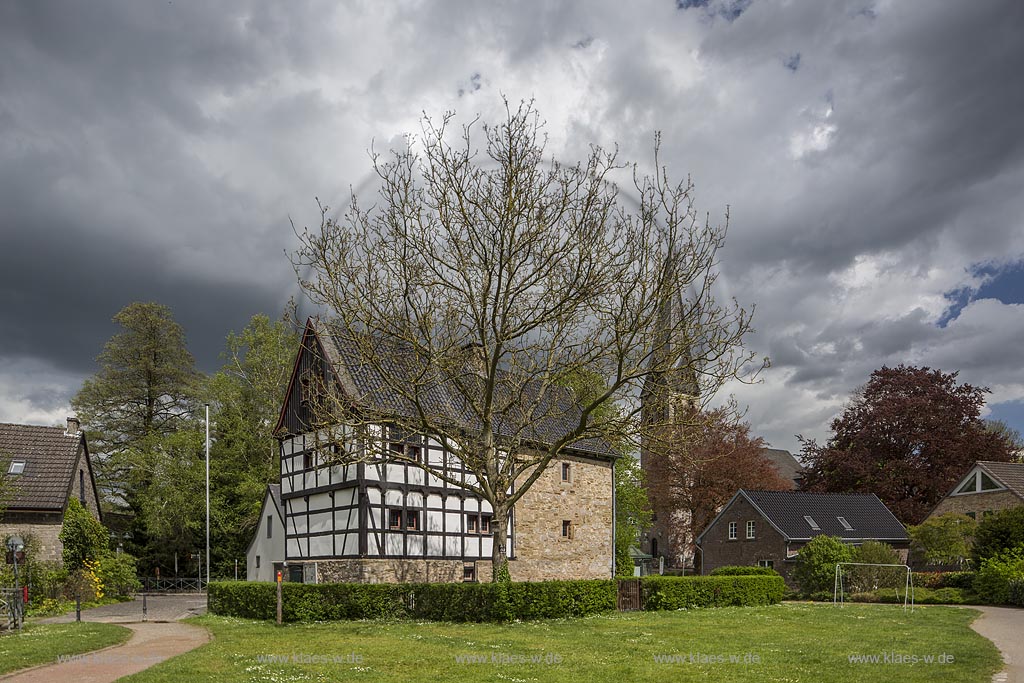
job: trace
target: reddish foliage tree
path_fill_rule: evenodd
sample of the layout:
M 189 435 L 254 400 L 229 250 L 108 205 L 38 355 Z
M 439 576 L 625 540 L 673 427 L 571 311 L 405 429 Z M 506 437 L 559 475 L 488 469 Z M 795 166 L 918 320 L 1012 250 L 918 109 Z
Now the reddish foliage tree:
M 989 429 L 979 416 L 988 389 L 957 382 L 957 373 L 901 365 L 895 368 L 884 367 L 873 372 L 868 383 L 855 394 L 846 408 L 831 424 L 833 434 L 825 445 L 800 437 L 805 468 L 801 487 L 808 491 L 876 494 L 904 524 L 919 524 L 976 460 L 1009 461 L 1013 458 L 1013 443 L 1005 434 Z
M 735 405 L 704 412 L 692 411 L 687 415 L 677 417 L 665 454 L 652 460 L 648 476 L 649 496 L 656 519 L 654 531 L 661 534 L 671 566 L 692 555 L 692 545 L 696 537 L 740 488 L 763 490 L 784 490 L 792 488 L 792 482 L 779 476 L 772 463 L 764 455 L 765 443 L 761 437 L 750 437 L 750 425 L 736 418 Z

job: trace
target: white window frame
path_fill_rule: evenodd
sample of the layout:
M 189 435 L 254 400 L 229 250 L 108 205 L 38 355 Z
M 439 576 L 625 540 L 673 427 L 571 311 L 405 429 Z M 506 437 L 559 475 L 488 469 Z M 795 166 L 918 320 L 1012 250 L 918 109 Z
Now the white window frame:
M 9 465 L 8 474 L 11 475 L 19 475 L 23 474 L 27 463 L 23 460 L 12 460 Z
M 728 522 L 728 540 L 738 540 L 738 523 L 734 521 Z
M 748 520 L 746 523 L 746 539 L 750 540 L 756 538 L 756 525 L 755 520 Z

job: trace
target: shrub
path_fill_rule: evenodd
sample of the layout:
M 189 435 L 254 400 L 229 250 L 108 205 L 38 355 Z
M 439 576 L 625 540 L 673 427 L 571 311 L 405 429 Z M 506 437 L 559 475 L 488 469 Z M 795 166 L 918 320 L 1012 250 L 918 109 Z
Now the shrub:
M 701 607 L 746 606 L 775 604 L 781 601 L 786 588 L 782 577 L 777 575 L 663 577 L 659 576 L 642 577 L 641 584 L 645 610 L 669 610 Z
M 914 588 L 914 604 L 944 604 L 953 605 L 972 604 L 974 596 L 966 591 L 958 588 L 942 588 L 933 590 L 926 588 Z M 883 588 L 875 591 L 856 593 L 849 596 L 848 601 L 855 602 L 882 603 L 889 603 L 902 604 L 904 600 L 904 593 L 902 589 L 898 591 L 892 588 Z
M 806 595 L 822 591 L 831 591 L 834 587 L 836 563 L 852 561 L 852 549 L 836 537 L 819 535 L 807 543 L 799 552 L 799 560 L 793 572 L 793 577 L 799 585 L 802 593 Z
M 759 575 L 778 576 L 778 572 L 771 568 L 758 566 L 723 566 L 713 570 L 708 574 L 711 576 L 732 576 Z
M 846 581 L 851 592 L 866 592 L 893 585 L 897 582 L 905 579 L 906 569 L 898 567 L 884 567 L 852 566 L 844 569 L 848 577 Z M 851 562 L 874 564 L 902 564 L 898 555 L 889 545 L 878 541 L 869 540 L 864 542 L 861 546 L 853 548 Z
M 59 538 L 63 545 L 63 559 L 65 567 L 70 571 L 81 569 L 89 561 L 94 561 L 107 552 L 109 535 L 105 527 L 86 510 L 77 498 L 72 497 L 65 512 L 62 529 Z
M 956 588 L 964 590 L 972 590 L 975 572 L 971 571 L 955 571 L 953 572 L 913 572 L 913 582 L 915 586 L 931 589 L 948 588 Z
M 995 556 L 1001 552 L 1024 545 L 1024 506 L 1000 511 L 985 517 L 978 525 L 975 535 L 972 553 L 975 568 L 980 568 L 982 561 Z
M 108 594 L 116 596 L 131 596 L 142 588 L 137 576 L 136 559 L 132 555 L 125 553 L 103 555 L 99 560 L 98 574 Z
M 961 565 L 970 553 L 972 541 L 977 529 L 977 521 L 965 515 L 956 513 L 947 513 L 924 521 L 920 525 L 907 527 L 907 532 L 911 539 L 914 550 L 922 555 L 925 561 L 930 564 Z
M 1009 580 L 1008 604 L 1024 607 L 1024 578 L 1017 578 Z
M 1015 580 L 1024 579 L 1024 545 L 1012 549 L 1003 551 L 982 561 L 974 579 L 973 588 L 981 601 L 990 604 L 1008 604 L 1010 597 L 1010 583 Z

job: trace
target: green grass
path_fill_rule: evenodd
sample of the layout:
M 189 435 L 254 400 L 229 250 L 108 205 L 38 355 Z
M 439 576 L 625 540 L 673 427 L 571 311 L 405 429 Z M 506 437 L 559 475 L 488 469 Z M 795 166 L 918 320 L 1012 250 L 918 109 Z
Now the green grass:
M 615 614 L 572 620 L 556 620 L 503 625 L 396 622 L 337 622 L 276 626 L 271 623 L 212 616 L 189 620 L 213 631 L 212 643 L 124 680 L 134 683 L 179 682 L 333 681 L 344 680 L 402 682 L 438 680 L 453 681 L 584 681 L 591 683 L 618 681 L 920 681 L 989 681 L 1002 662 L 995 646 L 968 628 L 976 611 L 944 607 L 921 607 L 911 615 L 891 605 L 848 605 L 843 608 L 810 604 L 791 604 L 768 607 Z M 952 655 L 953 663 L 853 664 L 850 655 L 902 655 Z M 341 663 L 274 663 L 258 660 L 263 655 L 340 657 Z M 658 663 L 657 655 L 725 656 L 724 663 Z M 541 656 L 541 663 L 491 663 L 492 654 L 498 658 Z M 458 656 L 483 655 L 486 663 L 459 663 Z M 747 658 L 750 663 L 729 663 L 729 657 Z M 544 663 L 546 656 L 561 658 L 559 663 Z
M 112 624 L 83 622 L 63 624 L 28 624 L 22 630 L 0 634 L 0 674 L 27 667 L 57 662 L 58 656 L 85 653 L 121 643 L 127 640 L 132 633 L 130 629 Z

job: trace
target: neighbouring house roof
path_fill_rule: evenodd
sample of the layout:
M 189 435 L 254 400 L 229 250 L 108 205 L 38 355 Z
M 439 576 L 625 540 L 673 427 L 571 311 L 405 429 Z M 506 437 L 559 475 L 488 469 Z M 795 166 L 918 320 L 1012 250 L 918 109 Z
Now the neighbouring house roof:
M 846 541 L 873 540 L 904 542 L 908 540 L 905 528 L 879 499 L 874 495 L 794 492 L 796 491 L 753 491 L 741 489 L 697 539 L 699 543 L 705 534 L 732 505 L 737 498 L 743 497 L 788 541 L 809 539 L 819 535 L 837 536 Z M 810 522 L 806 517 L 810 517 L 817 529 L 813 528 Z M 843 525 L 841 518 L 846 521 L 850 529 Z
M 70 434 L 62 427 L 49 427 L 0 423 L 0 459 L 4 464 L 6 474 L 9 461 L 25 462 L 24 469 L 20 474 L 7 476 L 12 488 L 7 508 L 12 510 L 21 509 L 63 511 L 74 483 L 74 474 L 80 451 L 86 449 L 83 432 Z
M 771 448 L 764 448 L 762 451 L 763 456 L 771 463 L 781 478 L 791 481 L 795 484 L 800 480 L 803 472 L 803 468 L 799 461 L 788 450 Z
M 377 355 L 374 365 L 363 362 L 355 341 L 344 337 L 322 321 L 310 323 L 328 361 L 348 399 L 360 408 L 384 415 L 391 414 L 415 419 L 418 409 L 394 387 L 394 378 L 414 377 L 418 367 L 410 356 L 413 351 L 390 344 L 374 342 Z M 575 402 L 572 389 L 547 385 L 544 394 L 539 394 L 539 383 L 516 384 L 514 374 L 505 372 L 498 379 L 498 385 L 525 398 L 517 403 L 529 407 L 529 415 L 520 414 L 513 420 L 496 419 L 493 426 L 495 433 L 506 438 L 516 438 L 524 443 L 547 444 L 558 441 L 570 432 L 581 416 L 581 407 Z M 434 377 L 419 378 L 421 407 L 428 413 L 450 419 L 456 424 L 473 425 L 475 418 L 464 398 L 466 394 L 456 383 L 468 384 L 483 380 L 472 372 L 467 358 L 466 370 L 456 378 L 438 371 Z M 574 441 L 567 448 L 587 454 L 613 458 L 618 455 L 604 439 L 590 438 Z
M 269 500 L 279 521 L 284 527 L 284 507 L 281 496 L 281 487 L 279 483 L 277 484 L 268 484 L 264 497 L 257 519 L 257 524 L 246 550 L 247 554 L 258 539 L 263 538 L 261 534 L 263 520 L 266 516 Z
M 280 484 L 268 484 L 268 491 L 276 508 L 276 512 L 279 518 L 283 520 L 284 516 L 283 512 L 284 508 L 282 501 Z
M 985 471 L 995 480 L 1020 497 L 1024 498 L 1024 463 L 1001 462 L 991 461 L 980 461 L 975 464 Z

